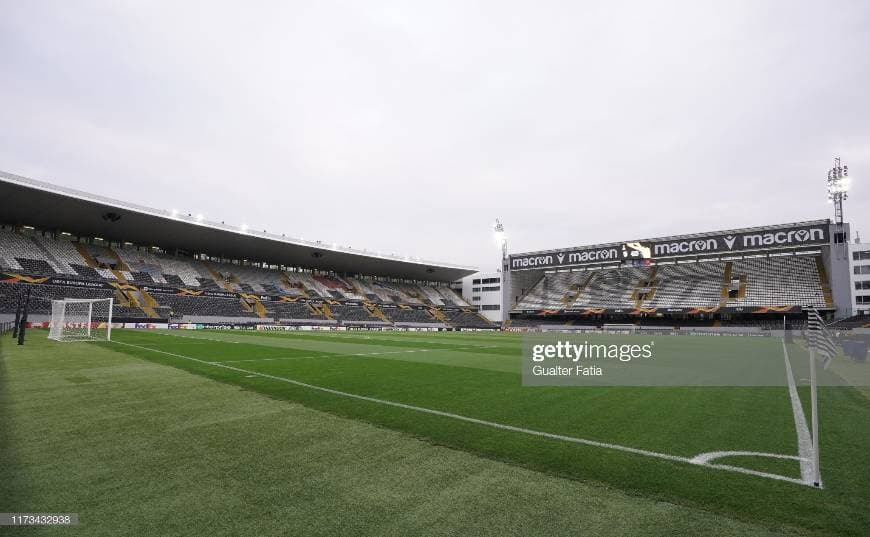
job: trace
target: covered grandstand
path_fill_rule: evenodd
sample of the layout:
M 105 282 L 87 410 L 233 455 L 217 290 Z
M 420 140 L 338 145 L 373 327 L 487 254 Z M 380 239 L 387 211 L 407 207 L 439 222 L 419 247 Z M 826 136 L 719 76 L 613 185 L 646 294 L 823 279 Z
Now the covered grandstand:
M 62 298 L 114 298 L 114 321 L 245 325 L 276 324 L 319 327 L 494 328 L 491 324 L 449 287 L 450 282 L 476 271 L 471 267 L 376 253 L 239 228 L 193 216 L 140 206 L 0 172 L 0 315 L 4 320 L 14 315 L 20 293 L 27 288 L 33 289 L 29 318 L 39 323 L 48 316 L 51 300 Z
M 796 223 L 595 245 L 583 247 L 516 254 L 506 260 L 508 279 L 506 303 L 510 305 L 510 324 L 519 327 L 550 323 L 564 326 L 617 323 L 640 325 L 720 325 L 724 323 L 751 325 L 783 324 L 784 320 L 799 321 L 807 308 L 815 308 L 834 318 L 849 300 L 849 273 L 846 249 L 841 238 L 848 235 L 848 223 L 841 227 L 825 219 Z

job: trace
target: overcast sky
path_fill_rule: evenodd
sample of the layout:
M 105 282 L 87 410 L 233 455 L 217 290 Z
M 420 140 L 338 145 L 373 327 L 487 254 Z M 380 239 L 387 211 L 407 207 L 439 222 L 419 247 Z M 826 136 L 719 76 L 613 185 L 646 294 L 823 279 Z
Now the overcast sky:
M 495 269 L 499 261 L 491 226 L 498 216 L 508 229 L 510 251 L 517 252 L 830 217 L 823 179 L 834 155 L 842 156 L 856 182 L 844 213 L 855 229 L 870 235 L 870 1 L 576 2 L 425 2 L 213 2 L 58 2 L 0 0 L 0 169 L 101 195 L 309 239 Z

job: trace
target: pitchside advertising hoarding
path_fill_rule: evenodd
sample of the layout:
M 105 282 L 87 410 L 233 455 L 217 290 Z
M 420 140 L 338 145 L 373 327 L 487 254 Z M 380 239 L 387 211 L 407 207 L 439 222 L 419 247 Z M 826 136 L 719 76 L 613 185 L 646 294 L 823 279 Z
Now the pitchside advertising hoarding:
M 512 255 L 510 259 L 510 270 L 535 269 L 630 261 L 642 263 L 653 259 L 706 254 L 718 254 L 804 246 L 820 246 L 830 243 L 829 224 L 826 220 L 812 223 L 777 226 L 738 231 L 722 232 L 691 236 L 682 236 L 585 247 L 546 252 Z
M 629 315 L 633 316 L 665 314 L 687 314 L 696 315 L 720 313 L 725 314 L 791 314 L 803 312 L 802 306 L 792 305 L 783 305 L 781 306 L 715 306 L 676 308 L 672 307 L 608 308 L 585 307 L 579 308 L 546 309 L 542 310 L 536 309 L 514 310 L 520 313 L 544 316 L 560 315 L 564 314 L 584 316 L 609 315 Z

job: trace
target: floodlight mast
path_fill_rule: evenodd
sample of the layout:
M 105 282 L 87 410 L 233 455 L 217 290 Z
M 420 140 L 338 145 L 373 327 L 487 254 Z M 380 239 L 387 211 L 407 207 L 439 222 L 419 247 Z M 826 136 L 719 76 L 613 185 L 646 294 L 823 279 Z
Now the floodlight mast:
M 507 257 L 507 238 L 505 233 L 503 224 L 501 223 L 499 219 L 495 219 L 494 230 L 495 238 L 497 243 L 500 247 L 502 251 L 502 258 L 503 264 Z
M 508 307 L 511 284 L 511 276 L 510 276 L 507 246 L 507 238 L 504 227 L 500 220 L 496 219 L 494 225 L 494 236 L 498 245 L 501 249 L 502 256 L 500 269 L 501 275 L 501 291 L 502 297 L 500 311 L 501 309 L 501 319 L 502 323 L 509 320 Z
M 848 199 L 848 192 L 850 185 L 850 179 L 848 175 L 848 166 L 842 165 L 840 157 L 834 158 L 834 166 L 827 172 L 827 189 L 828 201 L 834 205 L 835 219 L 836 224 L 841 227 L 843 223 L 843 201 Z

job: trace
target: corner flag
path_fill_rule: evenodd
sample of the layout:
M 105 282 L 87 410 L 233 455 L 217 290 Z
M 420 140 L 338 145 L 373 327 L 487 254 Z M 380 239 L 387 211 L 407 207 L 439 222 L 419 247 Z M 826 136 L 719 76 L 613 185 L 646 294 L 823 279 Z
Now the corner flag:
M 808 312 L 808 341 L 810 348 L 816 351 L 823 359 L 823 367 L 827 369 L 832 359 L 837 353 L 838 349 L 824 323 L 820 315 L 816 309 L 810 309 Z
M 808 325 L 807 336 L 810 353 L 811 408 L 812 414 L 813 466 L 814 486 L 821 487 L 819 455 L 820 448 L 819 441 L 818 406 L 815 355 L 819 354 L 823 359 L 823 367 L 827 369 L 833 357 L 837 354 L 838 349 L 826 328 L 824 322 L 816 309 L 808 308 Z

